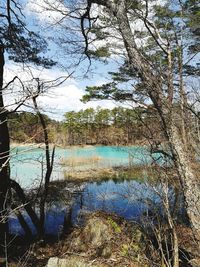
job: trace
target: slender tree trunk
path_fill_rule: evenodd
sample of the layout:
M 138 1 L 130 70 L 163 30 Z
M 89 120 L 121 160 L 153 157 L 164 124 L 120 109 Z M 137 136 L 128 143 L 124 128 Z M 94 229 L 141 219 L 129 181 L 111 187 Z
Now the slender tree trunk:
M 63 228 L 62 235 L 63 237 L 69 234 L 71 230 L 72 226 L 72 211 L 73 213 L 72 207 L 69 207 L 69 210 L 66 214 L 64 218 Z
M 24 217 L 19 209 L 14 205 L 12 205 L 12 209 L 16 210 L 14 212 L 17 217 L 20 224 L 23 229 L 26 236 L 26 237 L 31 239 L 32 235 L 32 232 L 28 224 L 24 218 Z
M 36 99 L 38 97 L 36 96 L 34 97 L 33 98 L 33 103 L 43 129 L 44 141 L 45 145 L 46 165 L 46 169 L 44 185 L 44 189 L 43 193 L 41 197 L 40 204 L 40 221 L 41 237 L 44 236 L 45 231 L 44 227 L 45 223 L 45 208 L 46 200 L 48 195 L 49 187 L 50 180 L 53 168 L 54 161 L 55 147 L 54 147 L 51 155 L 50 156 L 49 139 L 48 135 L 47 126 L 45 120 L 43 116 L 39 110 Z
M 199 180 L 196 176 L 191 164 L 188 153 L 185 149 L 183 140 L 179 133 L 175 122 L 170 122 L 173 117 L 173 108 L 170 104 L 173 98 L 174 87 L 168 86 L 168 95 L 167 100 L 163 92 L 163 86 L 162 84 L 165 79 L 161 77 L 161 75 L 156 74 L 151 63 L 139 50 L 135 41 L 129 22 L 127 14 L 126 1 L 122 0 L 117 2 L 109 0 L 93 0 L 94 3 L 106 6 L 117 20 L 119 28 L 129 60 L 130 68 L 137 69 L 146 85 L 147 93 L 151 99 L 155 108 L 159 115 L 162 127 L 162 129 L 171 149 L 174 158 L 174 162 L 181 182 L 184 195 L 187 212 L 189 218 L 197 241 L 200 248 L 200 186 Z
M 4 106 L 3 97 L 3 83 L 4 65 L 5 61 L 4 60 L 4 50 L 3 46 L 0 46 L 0 243 L 2 242 L 2 238 L 4 238 L 6 232 L 8 232 L 8 225 L 6 217 L 7 197 L 8 196 L 9 184 L 10 177 L 9 172 L 9 157 L 10 143 L 8 127 L 7 122 L 7 112 Z
M 170 209 L 169 197 L 168 192 L 169 185 L 168 184 L 168 177 L 167 180 L 161 181 L 163 185 L 162 186 L 164 191 L 163 204 L 165 208 L 165 212 L 167 217 L 169 227 L 170 227 L 171 232 L 171 236 L 172 254 L 172 267 L 179 267 L 179 252 L 178 239 L 175 227 Z
M 38 235 L 42 234 L 41 233 L 41 229 L 39 220 L 37 215 L 33 209 L 30 201 L 28 200 L 27 199 L 23 190 L 17 182 L 11 179 L 10 181 L 10 185 L 15 191 L 19 198 L 22 203 L 23 205 L 24 203 L 24 208 L 31 219 L 31 220 L 37 231 Z

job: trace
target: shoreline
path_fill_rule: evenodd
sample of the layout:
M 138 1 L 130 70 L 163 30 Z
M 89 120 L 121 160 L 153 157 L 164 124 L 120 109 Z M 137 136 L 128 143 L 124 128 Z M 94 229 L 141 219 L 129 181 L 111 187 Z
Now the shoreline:
M 69 149 L 82 148 L 99 147 L 125 147 L 123 148 L 132 147 L 144 147 L 148 145 L 144 144 L 138 144 L 120 145 L 105 145 L 101 144 L 91 145 L 70 145 L 64 146 L 57 144 L 51 143 L 49 144 L 50 148 L 51 148 L 55 146 L 56 148 Z M 16 147 L 21 147 L 36 146 L 37 148 L 41 148 L 45 147 L 45 144 L 43 143 L 23 143 L 11 142 L 10 145 L 11 148 Z
M 127 166 L 118 166 L 107 168 L 95 168 L 84 170 L 64 171 L 64 178 L 63 180 L 67 182 L 81 183 L 88 182 L 98 182 L 110 180 L 119 181 L 129 180 L 133 180 L 144 181 L 148 176 L 148 180 L 154 179 L 155 178 L 153 172 L 152 174 L 152 170 L 151 166 L 146 166 L 136 165 L 131 167 Z

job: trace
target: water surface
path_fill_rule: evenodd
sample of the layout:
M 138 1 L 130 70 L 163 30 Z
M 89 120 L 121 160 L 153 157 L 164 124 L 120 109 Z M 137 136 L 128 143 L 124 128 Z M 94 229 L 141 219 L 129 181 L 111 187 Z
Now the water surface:
M 67 184 L 65 188 L 58 188 L 57 194 L 61 198 L 56 200 L 53 194 L 52 201 L 48 206 L 46 216 L 46 224 L 45 228 L 47 234 L 58 234 L 62 232 L 65 219 L 71 209 L 71 220 L 73 224 L 79 224 L 86 213 L 97 210 L 102 210 L 108 212 L 113 212 L 129 220 L 139 220 L 143 214 L 147 214 L 149 209 L 154 206 L 161 207 L 159 198 L 152 187 L 148 183 L 131 180 L 117 181 L 110 180 L 101 182 L 83 183 L 80 187 L 75 184 L 71 185 Z M 87 168 L 104 168 L 118 166 L 125 166 L 135 164 L 144 164 L 151 163 L 153 159 L 147 149 L 143 147 L 124 147 L 102 146 L 91 146 L 81 148 L 79 147 L 62 149 L 61 147 L 56 149 L 54 169 L 52 176 L 52 180 L 62 180 L 64 171 L 74 169 L 79 170 Z M 43 148 L 19 147 L 11 150 L 11 177 L 19 181 L 22 187 L 27 188 L 37 187 L 41 182 L 41 178 L 44 174 L 45 160 L 45 152 Z M 78 166 L 64 166 L 60 163 L 67 159 L 86 159 L 98 158 L 97 162 L 93 162 Z M 9 219 L 10 228 L 13 233 L 20 234 L 24 233 L 14 214 Z M 35 230 L 28 216 L 24 214 L 26 219 L 34 234 Z
M 80 147 L 61 149 L 63 148 L 56 148 L 55 155 L 55 159 L 54 168 L 52 176 L 52 180 L 59 180 L 64 178 L 64 170 L 68 171 L 72 171 L 84 169 L 107 168 L 117 166 L 125 166 L 133 164 L 144 164 L 152 162 L 152 157 L 146 148 L 142 147 L 125 147 L 103 146 L 89 146 L 87 147 Z M 11 177 L 16 180 L 20 183 L 22 187 L 30 188 L 31 187 L 40 185 L 42 175 L 44 174 L 45 166 L 45 153 L 44 149 L 40 148 L 26 147 L 16 147 L 11 150 Z M 91 164 L 89 163 L 78 166 L 74 166 L 71 164 L 64 166 L 60 163 L 66 160 L 76 161 L 76 159 L 85 159 L 87 162 L 87 158 L 92 159 L 98 158 L 100 160 L 94 161 L 91 160 Z
M 134 181 L 126 181 L 126 180 L 118 182 L 111 180 L 100 182 L 84 183 L 81 188 L 77 188 L 76 195 L 74 188 L 69 189 L 69 187 L 60 189 L 62 192 L 60 201 L 52 202 L 47 209 L 46 218 L 46 224 L 45 228 L 47 234 L 54 234 L 58 235 L 62 232 L 65 218 L 71 208 L 71 221 L 73 225 L 81 223 L 84 216 L 88 212 L 100 210 L 116 214 L 130 220 L 139 221 L 142 216 L 147 213 L 150 207 L 149 205 L 150 201 L 154 205 L 160 206 L 160 200 L 151 187 L 147 184 Z M 16 217 L 14 215 L 9 219 L 11 232 L 18 234 L 24 234 L 23 230 L 19 224 Z M 74 190 L 73 195 L 74 196 L 71 200 L 71 206 L 69 199 L 65 199 L 63 198 L 65 190 Z M 24 216 L 31 227 L 34 234 L 35 232 L 34 227 L 27 216 Z

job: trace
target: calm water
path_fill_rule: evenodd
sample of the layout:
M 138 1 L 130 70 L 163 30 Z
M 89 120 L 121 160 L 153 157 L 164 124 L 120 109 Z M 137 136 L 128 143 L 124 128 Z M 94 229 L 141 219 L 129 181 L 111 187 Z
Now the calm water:
M 81 222 L 84 215 L 90 211 L 99 210 L 110 212 L 113 212 L 129 220 L 140 220 L 141 216 L 148 212 L 151 205 L 155 207 L 161 207 L 159 197 L 156 195 L 154 190 L 146 184 L 135 181 L 131 181 L 115 182 L 110 180 L 98 183 L 95 182 L 91 183 L 85 183 L 73 199 L 71 207 L 72 211 L 72 217 L 71 219 L 73 224 L 77 224 Z M 62 232 L 65 217 L 70 208 L 64 203 L 67 203 L 67 199 L 61 199 L 61 200 L 53 203 L 47 211 L 46 224 L 46 234 L 58 234 Z M 23 234 L 23 231 L 15 216 L 10 217 L 10 228 L 13 233 L 18 234 Z M 34 227 L 31 223 L 28 217 L 25 218 L 31 227 L 34 234 L 35 232 Z M 67 187 L 61 190 L 63 192 L 59 195 L 66 195 L 62 193 L 70 189 Z
M 139 220 L 141 216 L 149 210 L 150 206 L 160 205 L 160 201 L 155 192 L 148 184 L 142 183 L 135 181 L 126 181 L 116 182 L 109 180 L 98 183 L 83 183 L 79 189 L 76 184 L 70 185 L 68 184 L 58 192 L 59 200 L 53 201 L 47 210 L 46 219 L 46 233 L 55 234 L 62 232 L 64 220 L 67 213 L 71 208 L 71 219 L 73 224 L 77 224 L 81 221 L 84 214 L 90 211 L 101 210 L 115 213 L 129 220 L 133 219 Z M 91 147 L 64 149 L 56 148 L 55 165 L 52 180 L 63 179 L 63 170 L 71 170 L 72 167 L 77 169 L 88 168 L 109 167 L 123 165 L 151 163 L 152 159 L 146 148 L 138 147 L 122 147 L 100 146 Z M 34 149 L 30 147 L 20 147 L 12 149 L 11 154 L 11 176 L 19 182 L 23 188 L 30 188 L 38 185 L 41 181 L 42 171 L 45 161 L 45 157 L 44 150 L 40 148 Z M 64 160 L 78 159 L 99 158 L 97 162 L 90 163 L 83 166 L 69 166 L 63 167 L 60 163 Z M 23 234 L 23 231 L 14 214 L 9 220 L 11 232 L 18 234 Z M 29 218 L 25 216 L 26 220 L 31 226 L 33 233 L 35 228 L 31 223 Z M 66 199 L 68 192 L 75 192 L 72 198 Z
M 92 146 L 90 147 L 76 148 L 64 149 L 56 148 L 54 169 L 52 179 L 55 180 L 63 179 L 63 173 L 64 169 L 69 171 L 77 169 L 96 168 L 117 166 L 121 165 L 138 164 L 144 164 L 153 161 L 149 153 L 145 148 L 139 147 L 124 147 L 102 146 Z M 40 148 L 26 147 L 19 147 L 11 150 L 11 177 L 16 180 L 20 183 L 22 187 L 29 187 L 36 186 L 40 183 L 42 175 L 42 166 L 45 166 L 45 153 L 44 149 Z M 78 159 L 87 160 L 87 158 L 94 158 L 100 159 L 89 164 L 78 166 L 73 166 L 73 159 L 75 162 L 77 158 Z M 67 167 L 63 167 L 60 163 L 64 160 L 71 160 L 71 164 Z

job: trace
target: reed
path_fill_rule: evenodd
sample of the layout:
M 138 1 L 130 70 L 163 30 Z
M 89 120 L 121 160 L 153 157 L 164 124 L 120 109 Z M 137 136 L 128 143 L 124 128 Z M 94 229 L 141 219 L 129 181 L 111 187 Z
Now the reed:
M 81 169 L 79 170 L 75 168 L 73 168 L 64 171 L 64 178 L 69 181 L 101 181 L 111 179 L 118 181 L 127 180 L 137 180 L 142 182 L 146 180 L 147 179 L 151 181 L 155 180 L 155 175 L 152 170 L 150 166 L 134 166 L 130 167 L 118 166 L 119 167 L 114 167 L 104 168 L 100 167 L 94 168 Z
M 115 171 L 111 168 L 91 168 L 93 169 L 79 170 L 72 170 L 64 171 L 64 174 L 65 180 L 72 181 L 97 181 L 105 179 L 103 178 L 112 179 L 115 175 Z
M 94 155 L 87 157 L 79 157 L 81 156 L 75 157 L 71 157 L 66 159 L 62 159 L 61 161 L 61 165 L 65 167 L 76 167 L 80 166 L 89 165 L 92 167 L 92 166 L 98 164 L 101 160 L 102 162 L 102 158 L 98 156 Z

